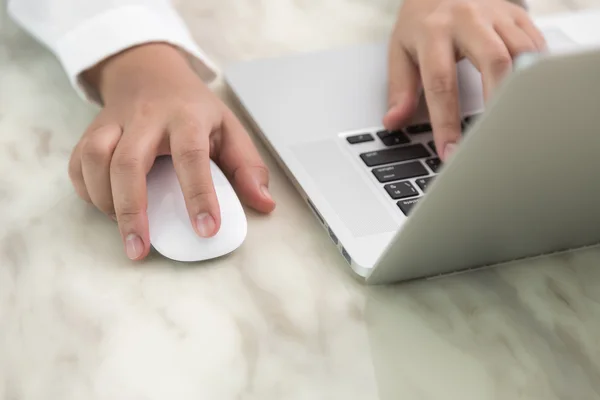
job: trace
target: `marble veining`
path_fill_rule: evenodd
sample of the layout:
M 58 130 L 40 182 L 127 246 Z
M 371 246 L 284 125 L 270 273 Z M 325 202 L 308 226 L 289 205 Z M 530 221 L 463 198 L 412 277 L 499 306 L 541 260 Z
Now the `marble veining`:
M 594 249 L 524 262 L 511 266 L 388 288 L 367 288 L 352 279 L 344 263 L 272 158 L 258 145 L 272 171 L 277 210 L 267 218 L 248 212 L 250 234 L 241 249 L 226 258 L 197 266 L 174 263 L 152 254 L 141 266 L 130 263 L 123 254 L 116 226 L 77 198 L 67 178 L 68 153 L 98 110 L 79 101 L 53 57 L 6 19 L 0 2 L 0 400 L 309 399 L 600 399 L 600 250 Z M 399 3 L 392 0 L 176 0 L 176 4 L 200 44 L 218 63 L 381 38 L 389 33 Z M 599 0 L 530 0 L 530 11 L 540 14 L 600 5 Z

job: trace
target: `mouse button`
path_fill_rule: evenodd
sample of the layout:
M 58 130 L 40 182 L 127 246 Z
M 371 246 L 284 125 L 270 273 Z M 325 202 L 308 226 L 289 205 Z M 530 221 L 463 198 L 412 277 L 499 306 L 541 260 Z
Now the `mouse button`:
M 222 196 L 220 200 L 221 220 L 221 227 L 218 234 L 227 239 L 228 245 L 234 248 L 238 247 L 242 243 L 245 238 L 247 230 L 247 219 L 243 208 L 237 197 L 234 195 L 229 196 Z
M 235 218 L 239 218 L 239 213 L 244 214 L 243 208 L 238 198 L 236 193 L 232 187 L 228 185 L 223 185 L 219 186 L 215 185 L 215 192 L 219 203 L 219 207 L 221 215 L 221 219 Z
M 211 160 L 210 163 L 210 167 L 212 178 L 213 183 L 215 187 L 218 186 L 231 186 L 230 182 L 229 181 L 222 171 L 215 162 Z
M 164 179 L 172 174 L 174 169 L 171 158 L 167 156 L 161 156 L 156 158 L 154 162 L 152 167 L 147 175 L 148 179 L 159 180 Z
M 192 227 L 182 196 L 180 192 L 164 192 L 157 196 L 149 196 L 147 214 L 148 212 L 149 225 L 151 232 L 155 232 L 156 234 L 175 235 L 177 236 L 195 234 Z

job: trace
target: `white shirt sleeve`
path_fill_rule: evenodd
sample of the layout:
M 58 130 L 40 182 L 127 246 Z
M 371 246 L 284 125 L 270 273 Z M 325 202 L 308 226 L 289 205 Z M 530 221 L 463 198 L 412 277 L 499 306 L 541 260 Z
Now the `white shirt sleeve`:
M 216 68 L 194 41 L 182 20 L 168 0 L 8 0 L 8 13 L 13 20 L 49 49 L 58 58 L 74 88 L 83 99 L 98 103 L 98 97 L 84 81 L 81 77 L 82 72 L 111 56 L 133 46 L 150 42 L 166 42 L 179 48 L 188 59 L 194 69 L 204 81 L 209 82 L 216 77 Z

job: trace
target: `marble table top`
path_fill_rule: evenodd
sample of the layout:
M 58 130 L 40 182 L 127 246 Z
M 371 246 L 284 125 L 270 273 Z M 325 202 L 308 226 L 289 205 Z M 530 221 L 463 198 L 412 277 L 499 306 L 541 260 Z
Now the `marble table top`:
M 592 249 L 485 271 L 385 288 L 363 286 L 351 277 L 343 260 L 272 158 L 260 147 L 273 175 L 272 190 L 279 206 L 270 217 L 260 216 L 248 211 L 249 235 L 244 245 L 229 257 L 199 265 L 180 265 L 153 254 L 140 266 L 126 260 L 115 224 L 77 199 L 66 174 L 69 152 L 97 110 L 83 103 L 72 90 L 55 60 L 32 39 L 9 22 L 0 6 L 0 272 L 0 400 L 285 399 L 600 399 L 600 250 Z M 318 48 L 382 37 L 390 30 L 397 2 L 390 0 L 216 0 L 204 1 L 182 0 L 175 2 L 199 42 L 219 62 Z M 530 0 L 531 11 L 538 14 L 600 6 L 600 0 Z

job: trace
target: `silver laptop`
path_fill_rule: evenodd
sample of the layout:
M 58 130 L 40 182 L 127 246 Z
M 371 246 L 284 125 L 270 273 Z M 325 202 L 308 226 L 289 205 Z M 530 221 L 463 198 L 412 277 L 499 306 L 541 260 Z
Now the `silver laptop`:
M 424 105 L 414 120 L 399 132 L 386 132 L 381 122 L 386 110 L 386 43 L 362 45 L 314 53 L 236 63 L 225 68 L 225 81 L 248 118 L 302 195 L 355 274 L 367 284 L 389 284 L 414 279 L 435 277 L 593 245 L 600 242 L 600 51 L 600 10 L 556 15 L 535 20 L 547 38 L 551 54 L 512 73 L 484 109 L 479 73 L 468 61 L 459 62 L 460 99 L 464 121 L 463 139 L 451 161 L 441 165 L 434 147 Z

